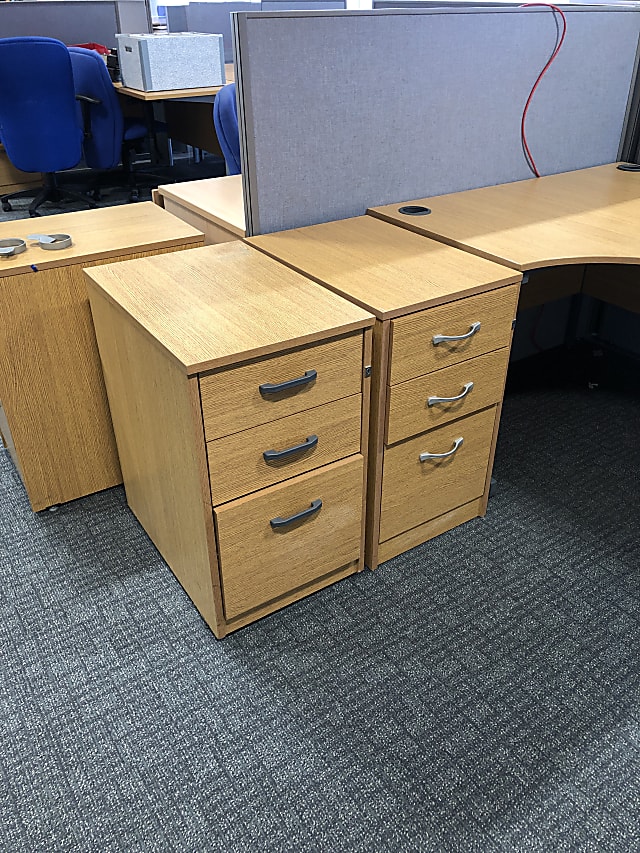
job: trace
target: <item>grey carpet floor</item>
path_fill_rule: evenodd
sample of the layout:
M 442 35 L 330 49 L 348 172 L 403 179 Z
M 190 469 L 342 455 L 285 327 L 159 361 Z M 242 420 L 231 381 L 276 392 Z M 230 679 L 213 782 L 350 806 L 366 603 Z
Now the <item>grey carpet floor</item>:
M 545 389 L 507 397 L 495 469 L 499 484 L 486 516 L 287 608 L 217 642 L 128 510 L 121 487 L 36 515 L 32 514 L 7 453 L 0 453 L 0 652 L 0 849 L 4 851 L 438 851 L 633 851 L 640 850 L 640 458 L 638 397 L 613 393 Z

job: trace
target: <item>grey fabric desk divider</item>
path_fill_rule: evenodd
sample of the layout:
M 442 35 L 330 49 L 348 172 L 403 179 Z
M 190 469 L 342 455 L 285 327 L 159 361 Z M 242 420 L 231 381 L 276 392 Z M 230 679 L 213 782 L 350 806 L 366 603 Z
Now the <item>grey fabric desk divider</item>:
M 524 157 L 520 137 L 521 114 L 531 88 L 554 48 L 558 31 L 554 16 L 547 8 L 507 8 L 233 14 L 247 234 L 255 235 L 363 214 L 366 207 L 532 177 Z M 528 142 L 541 175 L 576 169 L 617 160 L 636 68 L 640 17 L 638 8 L 601 9 L 563 6 L 569 28 L 560 54 L 535 93 L 526 126 Z
M 347 0 L 262 0 L 197 0 L 185 6 L 166 6 L 167 29 L 171 32 L 185 31 L 222 34 L 225 51 L 225 62 L 233 62 L 233 48 L 231 18 L 231 12 L 302 10 L 312 11 L 319 9 L 345 9 Z
M 58 39 L 66 44 L 74 44 L 94 42 L 110 47 L 116 47 L 115 34 L 119 32 L 150 32 L 150 20 L 145 0 L 75 0 L 39 2 L 32 0 L 24 0 L 18 3 L 0 3 L 0 37 L 43 36 Z

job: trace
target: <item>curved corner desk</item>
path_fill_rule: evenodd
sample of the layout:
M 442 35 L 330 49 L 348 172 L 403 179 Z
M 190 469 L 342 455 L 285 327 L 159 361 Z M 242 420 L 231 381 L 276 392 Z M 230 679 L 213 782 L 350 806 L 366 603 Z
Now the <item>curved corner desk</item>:
M 612 164 L 585 170 L 373 208 L 363 217 L 251 238 L 248 242 L 375 314 L 366 563 L 370 568 L 448 529 L 485 512 L 515 310 L 581 292 L 634 311 L 640 311 L 640 289 L 632 265 L 640 264 L 640 174 L 620 171 Z M 405 208 L 427 208 L 429 212 L 402 213 Z M 525 277 L 517 299 L 521 274 Z
M 525 306 L 579 292 L 635 312 L 640 312 L 640 288 L 633 266 L 640 264 L 640 172 L 620 171 L 614 163 L 587 169 L 373 208 L 366 211 L 371 215 L 471 253 L 529 274 L 527 283 L 521 288 Z M 431 213 L 414 215 L 400 212 L 406 206 L 427 208 Z M 544 291 L 542 295 L 526 292 L 535 289 L 538 282 Z

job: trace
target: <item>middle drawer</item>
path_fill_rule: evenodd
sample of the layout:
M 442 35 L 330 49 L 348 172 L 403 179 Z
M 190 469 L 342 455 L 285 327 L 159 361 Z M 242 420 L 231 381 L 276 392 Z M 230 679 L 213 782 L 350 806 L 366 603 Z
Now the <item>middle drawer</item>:
M 361 439 L 361 414 L 362 396 L 358 394 L 210 442 L 207 446 L 212 499 L 212 505 L 217 505 L 359 452 Z
M 503 348 L 388 388 L 389 402 L 385 442 L 391 444 L 433 428 L 498 402 L 502 397 L 510 349 Z

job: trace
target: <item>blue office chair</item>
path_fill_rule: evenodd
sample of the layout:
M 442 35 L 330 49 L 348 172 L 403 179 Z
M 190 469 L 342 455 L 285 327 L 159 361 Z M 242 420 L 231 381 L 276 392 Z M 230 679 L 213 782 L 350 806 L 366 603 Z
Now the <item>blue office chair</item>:
M 71 62 L 67 47 L 56 39 L 39 37 L 0 38 L 0 138 L 10 161 L 16 168 L 26 172 L 44 173 L 44 184 L 29 206 L 30 216 L 38 216 L 37 208 L 45 202 L 73 199 L 91 207 L 95 206 L 86 196 L 59 187 L 57 173 L 77 166 L 82 157 L 83 130 L 78 120 Z M 35 191 L 25 190 L 0 196 L 3 210 L 11 210 L 10 199 L 33 196 Z
M 215 98 L 213 112 L 215 130 L 225 161 L 228 175 L 241 174 L 240 148 L 236 98 L 236 83 L 229 83 L 222 87 Z
M 70 46 L 69 51 L 72 65 L 75 90 L 81 108 L 84 127 L 84 159 L 87 166 L 96 170 L 109 170 L 117 168 L 121 161 L 128 179 L 131 201 L 138 200 L 138 191 L 132 166 L 132 153 L 136 143 L 147 135 L 147 125 L 140 119 L 124 117 L 119 100 L 104 61 L 96 51 Z

